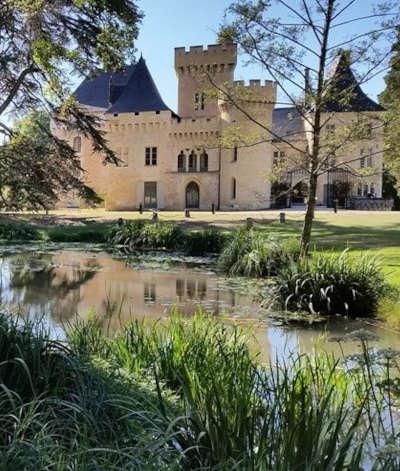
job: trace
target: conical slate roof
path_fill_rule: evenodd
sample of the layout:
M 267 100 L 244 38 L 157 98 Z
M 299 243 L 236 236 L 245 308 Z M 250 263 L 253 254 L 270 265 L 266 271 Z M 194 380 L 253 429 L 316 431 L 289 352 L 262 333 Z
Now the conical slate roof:
M 349 112 L 384 111 L 383 107 L 371 99 L 363 92 L 354 75 L 350 65 L 350 56 L 348 51 L 342 50 L 340 53 L 329 79 L 329 84 L 328 93 L 332 94 L 332 99 L 325 101 L 324 108 L 326 112 Z
M 84 80 L 74 94 L 78 102 L 84 105 L 100 108 L 109 113 L 145 112 L 146 111 L 164 111 L 169 109 L 163 100 L 149 71 L 144 59 L 141 57 L 137 64 L 127 67 L 120 71 L 112 73 L 99 72 L 92 77 Z

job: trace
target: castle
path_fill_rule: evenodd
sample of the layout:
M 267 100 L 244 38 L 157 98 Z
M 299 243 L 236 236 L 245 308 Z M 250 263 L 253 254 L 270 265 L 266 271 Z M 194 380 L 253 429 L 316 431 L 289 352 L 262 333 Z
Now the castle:
M 166 106 L 142 57 L 136 64 L 114 73 L 100 73 L 84 80 L 75 93 L 76 100 L 91 113 L 101 118 L 101 124 L 109 144 L 119 159 L 119 165 L 103 164 L 101 156 L 94 154 L 90 140 L 63 127 L 54 127 L 53 131 L 61 138 L 69 141 L 81 158 L 81 165 L 85 172 L 85 180 L 103 199 L 107 210 L 132 210 L 140 207 L 170 210 L 182 210 L 186 208 L 208 210 L 214 205 L 216 209 L 236 209 L 241 210 L 266 209 L 277 204 L 278 198 L 268 176 L 277 161 L 293 158 L 293 149 L 307 146 L 306 124 L 294 108 L 278 108 L 274 106 L 277 92 L 275 83 L 271 81 L 250 80 L 248 85 L 234 80 L 234 73 L 237 62 L 237 47 L 233 44 L 218 44 L 207 47 L 175 48 L 175 69 L 178 79 L 178 107 L 177 114 Z M 318 185 L 318 204 L 329 204 L 332 199 L 331 185 L 334 180 L 352 174 L 351 196 L 382 195 L 382 134 L 375 132 L 352 150 L 352 165 L 356 169 L 369 166 L 377 169 L 369 177 L 350 171 L 348 165 L 336 175 L 327 173 L 321 176 Z M 249 104 L 252 116 L 257 116 L 274 133 L 271 138 L 260 139 L 249 145 L 221 146 L 218 142 L 223 133 L 233 127 L 245 135 L 257 135 L 259 126 L 250 120 L 246 115 L 217 96 L 207 96 L 200 78 L 205 73 L 210 74 L 216 87 L 232 84 L 258 97 Z M 365 96 L 357 84 L 352 106 L 342 110 L 338 104 L 332 104 L 335 120 L 348 120 L 354 113 L 382 111 L 381 107 Z M 304 170 L 293 168 L 286 178 L 295 190 L 290 192 L 290 198 L 285 196 L 283 206 L 302 201 L 306 177 Z M 335 67 L 344 88 L 356 79 L 344 59 Z M 59 202 L 64 206 L 76 206 L 81 203 L 70 195 Z M 333 120 L 329 126 L 338 125 Z

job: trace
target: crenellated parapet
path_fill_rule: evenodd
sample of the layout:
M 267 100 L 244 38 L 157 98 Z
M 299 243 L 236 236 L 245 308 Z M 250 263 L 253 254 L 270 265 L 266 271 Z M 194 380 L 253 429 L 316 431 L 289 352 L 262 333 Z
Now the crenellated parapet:
M 196 74 L 204 72 L 217 73 L 233 72 L 234 69 L 237 63 L 237 46 L 234 44 L 216 44 L 214 45 L 210 45 L 205 48 L 202 46 L 191 46 L 187 51 L 185 47 L 175 48 L 175 69 L 178 75 L 189 74 Z

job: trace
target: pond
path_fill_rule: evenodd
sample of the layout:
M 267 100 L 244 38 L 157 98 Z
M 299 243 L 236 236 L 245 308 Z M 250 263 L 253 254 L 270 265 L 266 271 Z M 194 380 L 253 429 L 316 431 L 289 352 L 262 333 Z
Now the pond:
M 332 337 L 342 337 L 362 329 L 375 334 L 377 346 L 397 348 L 400 343 L 400 334 L 373 321 L 349 321 L 342 319 L 333 321 L 328 324 L 298 325 L 282 325 L 272 313 L 260 306 L 259 291 L 269 289 L 267 282 L 258 282 L 242 279 L 227 279 L 214 272 L 212 260 L 205 258 L 182 257 L 158 254 L 149 254 L 132 257 L 108 253 L 99 248 L 65 247 L 60 246 L 52 249 L 36 247 L 16 252 L 10 249 L 0 255 L 1 280 L 0 287 L 0 301 L 4 309 L 42 319 L 58 337 L 63 335 L 63 326 L 78 316 L 84 318 L 94 312 L 106 316 L 109 329 L 116 329 L 130 319 L 147 317 L 155 320 L 168 316 L 175 306 L 182 312 L 188 315 L 195 313 L 200 307 L 227 322 L 236 322 L 248 327 L 264 360 L 275 355 L 286 355 L 290 352 L 307 353 L 320 346 L 337 354 L 354 352 L 357 348 L 357 340 L 349 340 L 339 346 Z

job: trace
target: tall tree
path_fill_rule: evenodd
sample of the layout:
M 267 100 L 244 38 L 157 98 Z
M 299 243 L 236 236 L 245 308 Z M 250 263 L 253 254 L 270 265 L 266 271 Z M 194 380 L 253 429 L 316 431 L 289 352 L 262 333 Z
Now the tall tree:
M 302 251 L 305 255 L 310 245 L 315 208 L 318 177 L 330 170 L 344 169 L 355 160 L 353 151 L 358 141 L 366 139 L 383 127 L 379 115 L 380 107 L 368 100 L 359 87 L 384 70 L 387 65 L 390 52 L 389 45 L 392 41 L 396 26 L 400 24 L 398 2 L 389 0 L 379 4 L 366 6 L 363 0 L 239 0 L 229 7 L 219 37 L 220 41 L 236 42 L 248 60 L 261 66 L 277 84 L 282 98 L 279 104 L 292 107 L 305 123 L 304 137 L 308 145 L 302 146 L 294 139 L 276 134 L 271 123 L 261 119 L 259 114 L 253 114 L 248 104 L 258 99 L 242 93 L 236 85 L 217 87 L 210 74 L 208 78 L 224 100 L 241 112 L 260 128 L 262 139 L 284 143 L 298 157 L 288 164 L 299 168 L 307 174 L 308 192 L 307 205 L 301 239 Z M 352 119 L 338 119 L 343 111 L 349 111 Z M 349 68 L 359 68 L 357 80 Z M 336 62 L 335 73 L 329 76 L 328 71 Z M 345 50 L 352 49 L 352 57 Z M 364 155 L 367 159 L 373 155 Z
M 133 43 L 136 38 L 142 14 L 133 0 L 1 0 L 0 5 L 0 132 L 3 136 L 0 147 L 0 209 L 38 208 L 48 206 L 60 191 L 76 190 L 83 198 L 92 194 L 80 178 L 82 173 L 77 156 L 68 143 L 49 135 L 46 144 L 42 139 L 36 142 L 29 133 L 24 132 L 24 124 L 11 129 L 10 121 L 36 110 L 41 110 L 52 116 L 57 122 L 76 130 L 92 140 L 94 150 L 101 151 L 106 161 L 116 161 L 116 157 L 109 148 L 96 118 L 86 113 L 71 96 L 76 76 L 85 76 L 99 68 L 110 70 L 121 68 L 126 57 L 133 59 Z M 43 138 L 49 131 L 47 124 L 36 115 L 36 130 Z
M 386 148 L 385 157 L 385 189 L 388 195 L 394 198 L 396 209 L 400 209 L 400 200 L 398 194 L 400 190 L 400 151 L 399 147 L 400 135 L 400 28 L 398 28 L 396 39 L 392 47 L 392 53 L 390 63 L 390 68 L 385 78 L 385 89 L 379 96 L 380 101 L 387 110 L 387 115 L 385 131 L 385 144 Z

